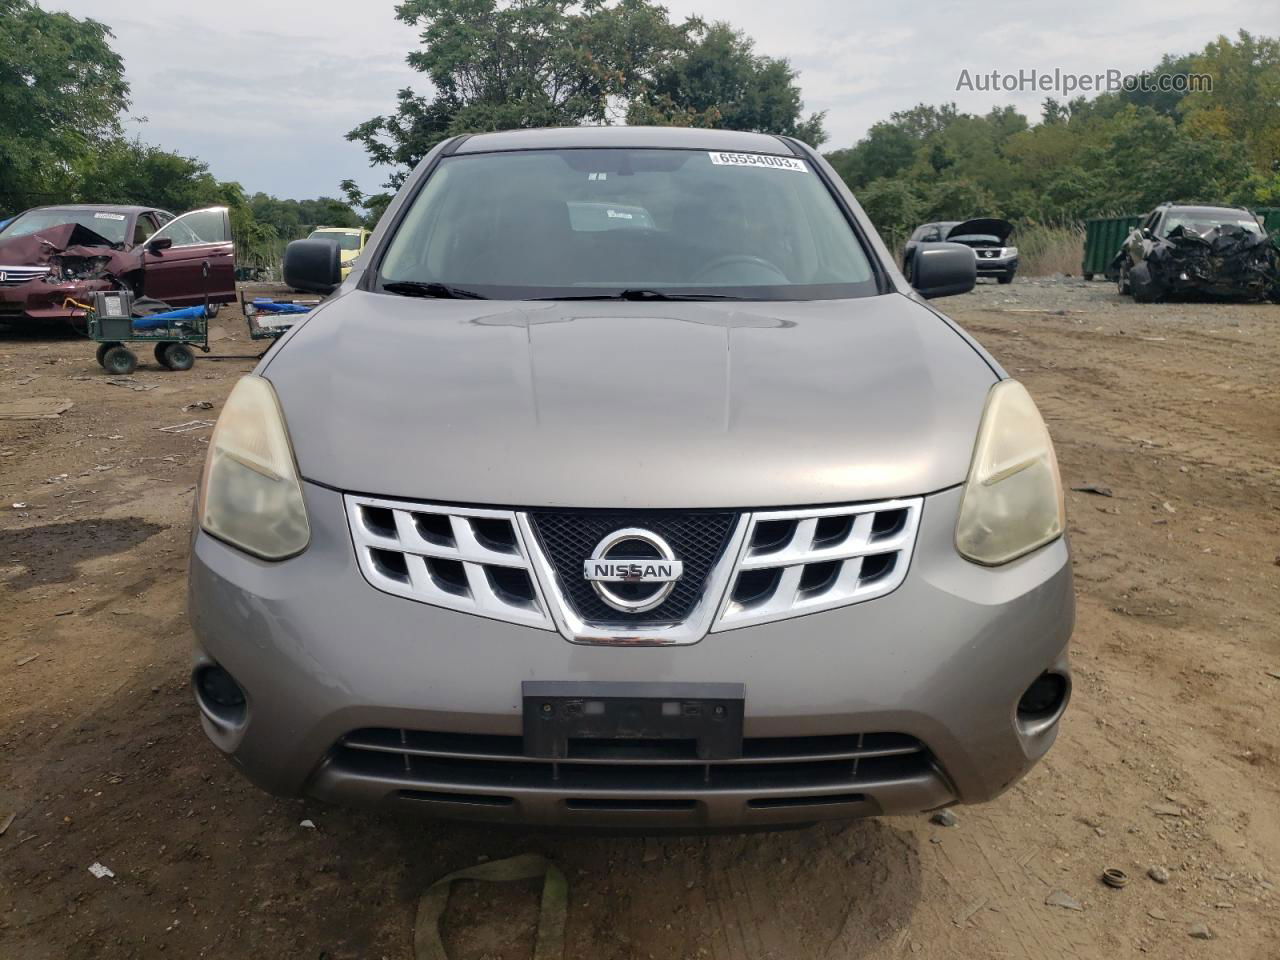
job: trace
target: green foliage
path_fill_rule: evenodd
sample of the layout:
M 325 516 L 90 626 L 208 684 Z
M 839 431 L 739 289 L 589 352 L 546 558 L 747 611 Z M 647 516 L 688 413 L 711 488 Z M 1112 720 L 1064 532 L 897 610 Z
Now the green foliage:
M 118 134 L 118 114 L 128 106 L 128 86 L 124 78 L 122 61 L 109 45 L 111 34 L 107 26 L 90 19 L 79 20 L 67 14 L 46 12 L 30 0 L 0 0 L 0 210 L 14 210 L 59 197 L 74 179 L 74 167 L 90 153 L 101 138 Z
M 827 140 L 822 113 L 802 117 L 803 106 L 795 72 L 786 60 L 756 55 L 753 40 L 727 23 L 719 22 L 707 26 L 697 23 L 690 26 L 677 54 L 656 69 L 652 82 L 646 85 L 628 107 L 627 122 L 634 125 L 651 124 L 692 126 L 778 133 L 797 137 L 815 146 Z
M 30 206 L 75 202 L 151 205 L 175 212 L 220 205 L 228 207 L 240 265 L 255 267 L 274 265 L 283 244 L 317 225 L 356 226 L 361 219 L 346 202 L 330 198 L 303 201 L 279 200 L 259 193 L 249 200 L 238 183 L 219 181 L 205 163 L 123 135 L 118 117 L 130 105 L 122 60 L 110 46 L 111 31 L 100 22 L 45 11 L 30 0 L 0 0 L 0 215 L 15 213 Z
M 1087 217 L 1143 212 L 1165 199 L 1267 206 L 1280 200 L 1280 178 L 1273 166 L 1280 160 L 1280 41 L 1241 33 L 1234 41 L 1221 36 L 1198 54 L 1165 57 L 1153 71 L 1189 71 L 1213 77 L 1213 93 L 1120 93 L 1044 103 L 1040 124 L 1032 126 L 1012 107 L 999 108 L 981 116 L 959 113 L 954 104 L 920 105 L 874 125 L 857 145 L 829 154 L 827 158 L 856 193 L 883 234 L 896 238 L 922 221 L 993 215 L 1019 220 L 1021 232 L 1036 224 L 1074 224 Z M 1055 233 L 1057 251 L 1073 242 Z
M 172 212 L 232 202 L 236 192 L 212 176 L 206 164 L 194 158 L 184 157 L 135 139 L 113 136 L 94 145 L 77 165 L 74 198 L 85 202 L 153 205 Z
M 372 163 L 394 168 L 386 185 L 394 191 L 410 170 L 440 141 L 455 134 L 522 128 L 608 123 L 625 116 L 628 122 L 726 127 L 790 134 L 816 144 L 825 140 L 822 114 L 804 116 L 795 72 L 786 61 L 755 54 L 752 41 L 726 24 L 707 25 L 696 18 L 673 24 L 666 9 L 648 0 L 402 0 L 396 17 L 419 30 L 420 45 L 406 60 L 430 82 L 430 96 L 401 89 L 394 113 L 374 117 L 350 131 L 346 139 L 363 144 Z M 389 196 L 364 197 L 349 182 L 343 185 L 349 199 L 368 204 L 375 214 L 385 208 Z

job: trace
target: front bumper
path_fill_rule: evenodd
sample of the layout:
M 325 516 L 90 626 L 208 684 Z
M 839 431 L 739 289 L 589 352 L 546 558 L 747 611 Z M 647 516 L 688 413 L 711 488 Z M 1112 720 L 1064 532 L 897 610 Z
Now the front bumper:
M 806 822 L 822 818 L 914 812 L 954 802 L 978 802 L 995 797 L 1031 769 L 1056 737 L 1057 721 L 1021 724 L 1015 708 L 1025 689 L 1046 669 L 1068 676 L 1066 648 L 1075 617 L 1069 551 L 1061 540 L 998 570 L 974 566 L 957 556 L 952 541 L 960 488 L 926 497 L 911 569 L 902 587 L 888 596 L 832 611 L 709 635 L 690 646 L 627 648 L 572 645 L 558 634 L 441 609 L 373 590 L 358 569 L 340 494 L 312 484 L 303 484 L 314 538 L 303 555 L 276 565 L 257 561 L 200 532 L 194 538 L 189 597 L 198 668 L 216 661 L 246 690 L 244 718 L 228 724 L 204 708 L 201 719 L 211 740 L 252 780 L 271 792 L 367 805 L 413 806 L 448 816 L 587 826 L 731 827 Z M 421 736 L 487 735 L 498 744 L 522 733 L 521 684 L 525 680 L 745 684 L 744 736 L 765 744 L 874 734 L 913 739 L 927 749 L 908 764 L 864 763 L 847 777 L 791 785 L 775 777 L 748 782 L 708 771 L 704 783 L 691 783 L 676 771 L 639 784 L 633 780 L 576 782 L 512 757 L 439 762 L 425 776 L 409 764 L 352 762 L 343 740 L 357 731 L 397 732 L 405 745 Z
M 84 316 L 84 310 L 66 305 L 68 299 L 84 302 L 96 291 L 112 290 L 112 284 L 105 280 L 50 283 L 41 278 L 21 284 L 0 286 L 0 321 L 64 321 Z
M 997 276 L 1016 273 L 1019 261 L 1017 257 L 995 258 L 985 258 L 977 256 L 977 272 L 979 276 Z

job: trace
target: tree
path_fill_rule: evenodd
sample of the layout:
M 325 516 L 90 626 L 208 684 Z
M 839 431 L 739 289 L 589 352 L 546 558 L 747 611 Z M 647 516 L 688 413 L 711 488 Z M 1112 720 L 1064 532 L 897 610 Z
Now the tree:
M 727 23 L 719 22 L 706 26 L 699 23 L 690 26 L 687 41 L 677 55 L 656 70 L 654 79 L 631 104 L 627 117 L 630 124 L 670 124 L 765 132 L 794 136 L 817 147 L 826 140 L 823 112 L 805 116 L 796 74 L 787 60 L 755 54 L 753 40 Z
M 35 203 L 62 198 L 75 176 L 75 167 L 102 139 L 119 133 L 118 115 L 128 106 L 129 87 L 124 78 L 122 60 L 110 46 L 111 31 L 101 22 L 43 10 L 31 0 L 0 0 L 0 210 L 17 210 Z
M 827 158 L 840 175 L 852 188 L 857 189 L 877 179 L 896 176 L 908 168 L 914 161 L 919 144 L 918 140 L 899 124 L 881 121 L 872 125 L 866 136 L 853 147 L 827 154 Z
M 185 157 L 144 142 L 139 138 L 110 137 L 94 145 L 78 163 L 74 197 L 84 202 L 152 205 L 175 212 L 228 202 L 227 186 L 219 181 L 209 172 L 207 164 L 195 158 Z
M 858 200 L 884 241 L 893 249 L 922 221 L 923 203 L 909 184 L 903 180 L 891 178 L 881 178 L 870 183 L 858 193 Z
M 1193 71 L 1211 77 L 1213 89 L 1188 93 L 1179 104 L 1185 125 L 1192 134 L 1202 137 L 1243 142 L 1258 174 L 1270 175 L 1273 164 L 1280 160 L 1280 39 L 1255 36 L 1240 30 L 1236 42 L 1221 35 L 1191 60 Z
M 765 131 L 793 135 L 816 145 L 825 139 L 822 113 L 804 116 L 796 74 L 787 61 L 756 54 L 752 40 L 723 23 L 708 25 L 695 18 L 673 24 L 665 8 L 646 0 L 403 0 L 396 9 L 398 19 L 419 29 L 420 46 L 406 60 L 431 83 L 429 96 L 401 89 L 394 113 L 372 118 L 349 132 L 346 139 L 363 144 L 373 165 L 393 168 L 385 187 L 397 190 L 407 173 L 436 144 L 455 134 L 522 128 L 608 123 L 624 118 L 631 124 L 677 124 Z M 379 214 L 390 200 L 389 193 L 364 196 L 350 180 L 342 186 L 348 200 Z
M 398 19 L 420 30 L 421 47 L 408 55 L 407 63 L 429 79 L 433 93 L 427 98 L 407 88 L 399 92 L 396 113 L 372 118 L 349 132 L 346 139 L 363 143 L 373 164 L 397 167 L 386 186 L 397 188 L 407 173 L 437 142 L 459 133 L 548 126 L 567 126 L 608 121 L 613 100 L 627 100 L 683 42 L 684 28 L 670 24 L 665 9 L 643 0 L 623 0 L 610 7 L 601 0 L 404 0 L 396 9 Z

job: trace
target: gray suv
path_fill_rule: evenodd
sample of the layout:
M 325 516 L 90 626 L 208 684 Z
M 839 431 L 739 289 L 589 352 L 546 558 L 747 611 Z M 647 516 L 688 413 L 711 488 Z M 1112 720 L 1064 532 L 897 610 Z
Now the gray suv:
M 909 287 L 854 199 L 816 151 L 785 136 L 670 128 L 598 128 L 504 132 L 453 138 L 436 147 L 407 180 L 349 277 L 235 386 L 217 422 L 199 492 L 189 582 L 196 701 L 207 736 L 248 777 L 271 792 L 462 818 L 591 827 L 736 828 L 917 811 L 992 799 L 1018 780 L 1050 748 L 1071 691 L 1066 651 L 1075 613 L 1061 484 L 1047 428 L 1026 390 L 926 298 L 973 288 L 975 268 L 970 248 L 941 242 L 921 249 Z M 299 242 L 288 253 L 288 271 L 313 285 L 336 286 L 340 269 L 331 244 Z

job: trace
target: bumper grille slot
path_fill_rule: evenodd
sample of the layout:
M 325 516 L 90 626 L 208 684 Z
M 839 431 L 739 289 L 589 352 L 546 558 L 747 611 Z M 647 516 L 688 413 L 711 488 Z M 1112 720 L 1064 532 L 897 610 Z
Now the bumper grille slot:
M 45 276 L 50 273 L 50 269 L 46 267 L 20 266 L 0 266 L 0 286 L 17 286 Z
M 747 802 L 749 807 L 757 809 L 774 809 L 787 807 L 810 806 L 823 806 L 837 804 L 861 803 L 867 801 L 864 794 L 831 794 L 829 795 L 820 795 L 785 797 L 773 797 L 755 798 Z
M 514 802 L 512 798 L 498 795 L 453 793 L 413 790 L 399 791 L 398 796 L 402 799 L 440 803 L 503 807 L 512 806 Z
M 828 788 L 843 793 L 859 784 L 916 777 L 932 768 L 934 760 L 920 741 L 908 735 L 889 733 L 783 738 L 746 738 L 741 759 L 706 762 L 690 756 L 677 745 L 669 750 L 660 742 L 592 741 L 564 760 L 525 757 L 521 736 L 454 734 L 378 728 L 353 731 L 337 743 L 331 754 L 331 762 L 347 772 L 402 781 L 406 778 L 423 783 L 426 791 L 445 786 L 470 794 L 499 795 L 510 789 L 545 789 L 565 793 L 620 793 L 650 798 L 653 794 L 714 791 L 797 791 L 804 793 Z M 853 802 L 825 797 L 820 802 Z

